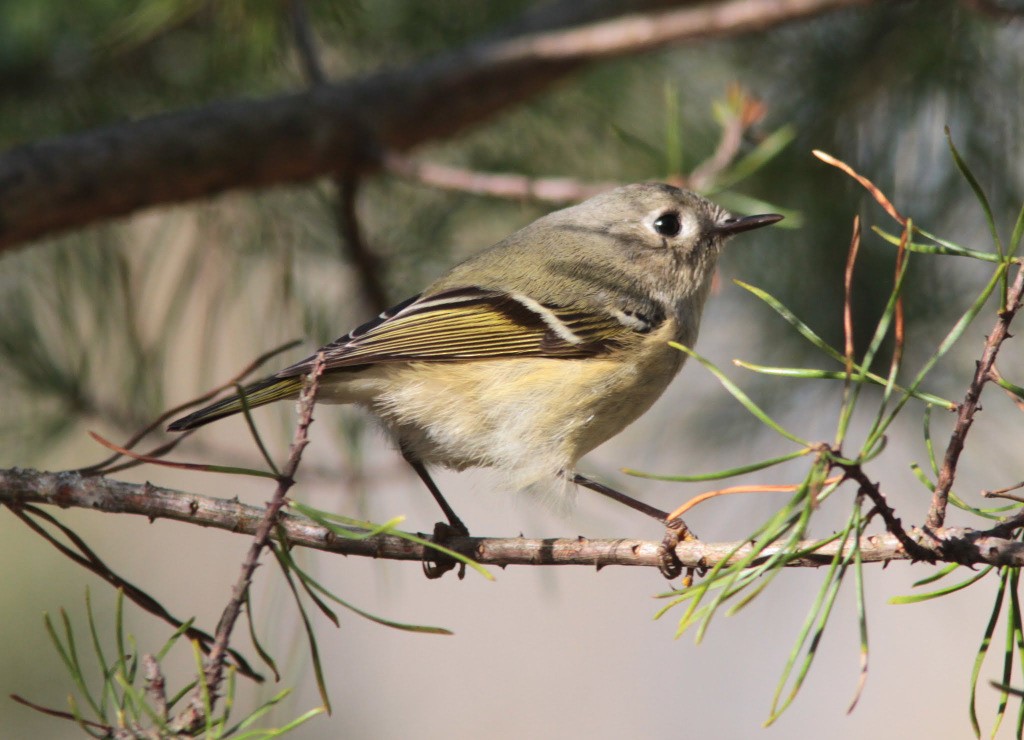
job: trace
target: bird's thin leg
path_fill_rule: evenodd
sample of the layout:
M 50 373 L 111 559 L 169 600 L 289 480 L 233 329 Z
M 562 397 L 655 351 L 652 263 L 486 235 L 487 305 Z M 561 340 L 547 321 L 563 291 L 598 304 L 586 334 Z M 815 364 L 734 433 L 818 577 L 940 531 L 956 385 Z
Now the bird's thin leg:
M 464 535 L 468 535 L 468 529 L 448 503 L 434 481 L 423 463 L 403 451 L 403 456 L 417 474 L 433 496 L 448 520 L 450 526 Z
M 572 482 L 599 493 L 651 517 L 657 520 L 663 524 L 667 524 L 668 513 L 640 501 L 598 482 L 590 479 L 578 473 L 573 473 Z
M 683 565 L 675 554 L 675 546 L 682 540 L 692 540 L 696 538 L 681 519 L 677 518 L 669 521 L 667 513 L 598 482 L 590 479 L 578 473 L 572 473 L 572 482 L 599 493 L 655 519 L 667 527 L 663 543 L 663 562 L 660 568 L 663 575 L 670 580 L 682 573 Z
M 448 520 L 448 524 L 438 521 L 435 525 L 432 539 L 435 543 L 443 544 L 445 540 L 452 536 L 468 536 L 468 529 L 448 503 L 423 463 L 414 457 L 404 449 L 400 450 L 404 458 L 414 470 L 433 496 Z M 440 578 L 446 572 L 459 566 L 458 578 L 462 579 L 465 574 L 465 563 L 459 563 L 446 554 L 438 552 L 432 561 L 423 560 L 423 573 L 430 579 Z

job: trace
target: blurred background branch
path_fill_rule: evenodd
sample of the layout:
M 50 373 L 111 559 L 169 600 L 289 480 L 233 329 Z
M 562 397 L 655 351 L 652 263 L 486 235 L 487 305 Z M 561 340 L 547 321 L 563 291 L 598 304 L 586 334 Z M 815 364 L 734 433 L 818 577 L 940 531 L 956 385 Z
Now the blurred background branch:
M 354 176 L 380 169 L 382 151 L 400 151 L 437 139 L 450 137 L 531 96 L 587 63 L 651 51 L 682 41 L 747 33 L 868 2 L 864 0 L 734 0 L 726 2 L 598 22 L 569 30 L 535 31 L 522 36 L 474 43 L 403 68 L 328 86 L 319 66 L 310 62 L 311 47 L 302 44 L 304 64 L 315 87 L 309 91 L 260 100 L 221 102 L 197 109 L 172 112 L 57 139 L 24 144 L 0 155 L 0 250 L 55 232 L 130 213 L 141 208 L 210 196 L 235 188 L 257 188 L 298 182 L 333 173 Z M 612 6 L 601 3 L 607 13 L 614 16 Z

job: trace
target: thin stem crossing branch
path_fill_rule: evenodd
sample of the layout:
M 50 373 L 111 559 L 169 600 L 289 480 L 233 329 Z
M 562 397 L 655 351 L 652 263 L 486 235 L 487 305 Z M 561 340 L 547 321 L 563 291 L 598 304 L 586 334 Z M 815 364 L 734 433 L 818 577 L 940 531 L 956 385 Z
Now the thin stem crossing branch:
M 263 511 L 255 530 L 254 537 L 229 601 L 222 613 L 215 635 L 215 641 L 205 663 L 205 686 L 198 687 L 187 707 L 173 723 L 176 728 L 198 729 L 206 718 L 203 688 L 208 692 L 210 702 L 215 700 L 224 677 L 225 662 L 232 631 L 240 615 L 262 552 L 269 544 L 280 513 L 285 504 L 287 491 L 294 485 L 294 480 L 303 452 L 309 441 L 308 430 L 313 420 L 312 416 L 319 379 L 323 371 L 323 354 L 321 353 L 307 379 L 299 399 L 300 416 L 291 447 L 288 461 L 278 480 L 278 486 L 271 500 Z

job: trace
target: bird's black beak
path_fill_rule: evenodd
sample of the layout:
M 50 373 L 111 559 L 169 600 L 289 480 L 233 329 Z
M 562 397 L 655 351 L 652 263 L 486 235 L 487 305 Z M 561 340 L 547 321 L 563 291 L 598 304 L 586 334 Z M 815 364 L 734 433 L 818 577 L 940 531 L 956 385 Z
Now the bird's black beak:
M 784 217 L 778 214 L 763 214 L 737 218 L 728 218 L 716 224 L 713 228 L 713 232 L 718 235 L 729 236 L 742 232 L 767 226 L 781 221 Z

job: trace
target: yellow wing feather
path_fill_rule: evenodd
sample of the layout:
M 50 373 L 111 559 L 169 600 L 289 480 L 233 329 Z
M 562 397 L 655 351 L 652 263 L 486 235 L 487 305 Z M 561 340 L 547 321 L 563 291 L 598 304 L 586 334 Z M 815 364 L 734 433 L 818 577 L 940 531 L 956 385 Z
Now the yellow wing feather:
M 588 313 L 578 308 L 566 309 L 541 305 L 509 294 L 472 288 L 464 288 L 408 302 L 323 348 L 327 370 L 338 370 L 382 363 L 421 361 L 426 362 L 449 362 L 516 356 L 579 358 L 602 354 L 627 343 L 637 332 L 609 314 Z M 277 377 L 291 377 L 309 372 L 315 359 L 315 355 L 280 372 Z

